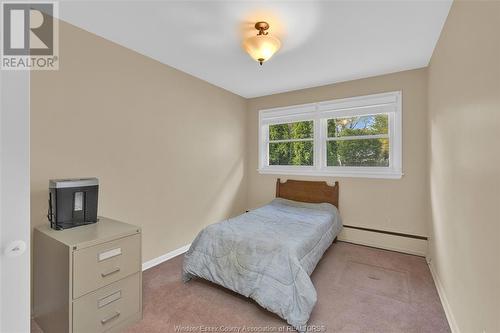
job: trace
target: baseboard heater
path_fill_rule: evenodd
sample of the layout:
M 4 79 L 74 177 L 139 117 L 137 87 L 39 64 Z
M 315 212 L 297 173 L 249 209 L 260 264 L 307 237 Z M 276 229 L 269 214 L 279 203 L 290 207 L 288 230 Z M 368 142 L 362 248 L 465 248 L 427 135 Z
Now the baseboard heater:
M 416 239 L 423 240 L 428 240 L 428 238 L 424 236 L 415 235 L 403 233 L 394 232 L 382 230 L 368 228 L 355 226 L 349 225 L 343 225 L 343 227 L 348 228 L 354 229 L 379 233 L 403 237 Z

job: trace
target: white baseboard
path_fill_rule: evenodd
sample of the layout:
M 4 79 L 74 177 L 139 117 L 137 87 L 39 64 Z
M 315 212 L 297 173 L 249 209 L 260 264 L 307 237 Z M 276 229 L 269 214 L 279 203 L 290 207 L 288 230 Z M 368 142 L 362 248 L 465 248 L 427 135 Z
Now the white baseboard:
M 143 271 L 147 269 L 151 268 L 164 262 L 184 253 L 188 251 L 191 245 L 192 244 L 188 244 L 180 248 L 174 250 L 158 257 L 152 259 L 142 264 L 142 269 Z
M 434 269 L 432 263 L 432 259 L 426 258 L 427 263 L 434 281 L 440 299 L 447 319 L 452 333 L 460 333 L 457 323 L 453 314 L 442 284 L 439 277 Z
M 394 235 L 384 234 L 370 231 L 348 228 L 344 228 L 338 237 L 339 240 L 362 245 L 370 246 L 383 249 L 416 255 L 425 257 L 427 253 L 427 240 L 411 238 Z

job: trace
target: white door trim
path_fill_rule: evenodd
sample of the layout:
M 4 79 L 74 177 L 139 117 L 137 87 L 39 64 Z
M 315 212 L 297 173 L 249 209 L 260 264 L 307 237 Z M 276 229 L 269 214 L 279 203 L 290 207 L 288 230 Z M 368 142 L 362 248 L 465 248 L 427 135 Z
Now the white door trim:
M 0 71 L 0 78 L 0 213 L 0 332 L 25 333 L 30 331 L 30 204 L 30 181 L 29 150 L 30 138 L 29 134 L 30 98 L 30 71 Z

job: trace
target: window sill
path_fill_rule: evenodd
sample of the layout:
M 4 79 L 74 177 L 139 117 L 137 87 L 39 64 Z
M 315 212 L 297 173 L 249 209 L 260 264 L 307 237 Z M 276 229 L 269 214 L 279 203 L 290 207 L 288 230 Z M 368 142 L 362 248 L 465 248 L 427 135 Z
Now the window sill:
M 261 174 L 288 175 L 326 177 L 334 177 L 357 178 L 368 178 L 391 179 L 401 179 L 404 173 L 391 170 L 389 171 L 385 170 L 381 171 L 369 170 L 365 168 L 360 169 L 342 170 L 320 170 L 308 168 L 300 169 L 300 166 L 298 169 L 278 168 L 260 168 L 256 170 Z

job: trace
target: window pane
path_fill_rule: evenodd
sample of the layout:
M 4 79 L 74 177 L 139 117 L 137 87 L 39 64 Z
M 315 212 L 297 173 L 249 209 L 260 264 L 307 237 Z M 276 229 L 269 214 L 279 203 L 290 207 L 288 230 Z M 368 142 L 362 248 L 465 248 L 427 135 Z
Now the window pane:
M 372 115 L 353 117 L 346 117 L 330 119 L 328 121 L 328 137 L 353 136 L 387 134 L 388 132 L 388 114 L 381 114 L 379 115 Z
M 269 165 L 296 165 L 309 166 L 313 165 L 313 141 L 302 141 L 298 142 L 291 142 L 269 143 Z
M 389 139 L 358 139 L 356 140 L 349 140 L 327 141 L 327 166 L 354 166 L 377 167 L 389 167 Z
M 303 121 L 299 122 L 289 123 L 284 124 L 270 125 L 269 128 L 269 140 L 275 140 L 298 139 L 313 138 L 313 121 Z

